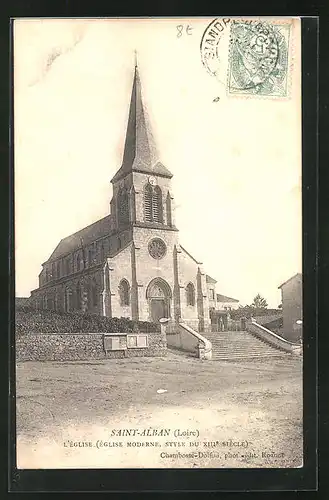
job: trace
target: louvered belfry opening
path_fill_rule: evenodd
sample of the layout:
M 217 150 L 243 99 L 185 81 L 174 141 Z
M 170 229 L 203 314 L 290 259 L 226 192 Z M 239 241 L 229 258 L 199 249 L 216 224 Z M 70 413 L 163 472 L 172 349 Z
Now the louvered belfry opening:
M 129 214 L 129 197 L 126 189 L 120 189 L 120 190 L 118 194 L 118 216 L 119 226 L 124 226 L 128 224 L 130 219 Z
M 153 218 L 154 222 L 163 223 L 163 213 L 162 198 L 162 194 L 161 190 L 159 186 L 157 186 L 154 188 L 152 200 L 153 206 Z
M 153 214 L 152 197 L 153 199 L 152 187 L 150 184 L 146 184 L 144 190 L 144 218 L 146 222 L 152 222 L 153 220 Z
M 154 189 L 149 183 L 144 186 L 144 218 L 145 222 L 150 222 L 163 223 L 163 208 L 162 193 L 161 188 L 157 185 Z

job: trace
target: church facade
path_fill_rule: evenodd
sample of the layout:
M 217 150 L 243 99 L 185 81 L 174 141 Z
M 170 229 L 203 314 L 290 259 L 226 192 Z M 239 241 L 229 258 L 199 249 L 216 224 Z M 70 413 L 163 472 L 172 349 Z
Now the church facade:
M 35 307 L 67 312 L 76 311 L 94 313 L 111 317 L 128 317 L 134 320 L 157 321 L 163 317 L 169 317 L 177 321 L 183 321 L 199 331 L 207 331 L 210 327 L 210 315 L 213 304 L 215 281 L 204 273 L 201 262 L 195 259 L 179 242 L 179 233 L 175 223 L 175 207 L 171 184 L 172 174 L 159 159 L 147 111 L 143 102 L 139 72 L 136 65 L 134 76 L 122 165 L 111 180 L 113 192 L 110 208 L 110 214 L 87 227 L 61 240 L 47 261 L 43 263 L 39 279 L 39 287 L 31 292 L 31 300 Z

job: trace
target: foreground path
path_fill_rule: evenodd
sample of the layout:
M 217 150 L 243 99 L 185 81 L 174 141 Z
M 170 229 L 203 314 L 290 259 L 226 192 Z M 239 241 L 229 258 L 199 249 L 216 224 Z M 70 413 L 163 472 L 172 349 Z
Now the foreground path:
M 299 359 L 274 359 L 251 362 L 210 362 L 169 354 L 167 358 L 141 358 L 87 362 L 27 362 L 17 364 L 17 434 L 18 466 L 23 468 L 96 467 L 297 467 L 302 465 L 302 367 Z M 158 393 L 159 388 L 167 392 Z

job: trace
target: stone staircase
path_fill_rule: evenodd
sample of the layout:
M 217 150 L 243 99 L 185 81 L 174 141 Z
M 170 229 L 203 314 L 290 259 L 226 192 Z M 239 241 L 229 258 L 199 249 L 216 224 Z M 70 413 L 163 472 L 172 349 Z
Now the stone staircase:
M 250 333 L 246 331 L 227 331 L 223 332 L 202 333 L 212 344 L 212 360 L 242 360 L 259 358 L 278 357 L 289 357 L 292 355 L 284 351 L 269 344 Z

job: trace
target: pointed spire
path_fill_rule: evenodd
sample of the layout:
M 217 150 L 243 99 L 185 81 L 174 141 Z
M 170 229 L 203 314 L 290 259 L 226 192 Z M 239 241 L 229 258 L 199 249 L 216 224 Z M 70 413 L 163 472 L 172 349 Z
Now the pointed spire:
M 133 84 L 131 96 L 129 114 L 126 135 L 122 166 L 112 179 L 112 182 L 119 180 L 134 170 L 156 175 L 161 175 L 172 178 L 172 174 L 159 161 L 150 121 L 142 99 L 141 86 L 137 60 L 137 51 L 134 52 L 135 59 L 135 63 Z

